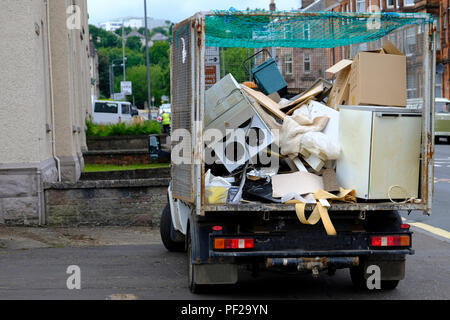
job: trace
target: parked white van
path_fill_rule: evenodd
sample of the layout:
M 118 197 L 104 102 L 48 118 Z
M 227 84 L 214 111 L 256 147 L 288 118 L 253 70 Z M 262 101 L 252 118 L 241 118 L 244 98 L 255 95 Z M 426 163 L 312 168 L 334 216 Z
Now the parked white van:
M 133 120 L 132 111 L 132 107 L 131 103 L 123 101 L 94 100 L 93 109 L 93 122 L 97 124 L 113 124 L 123 122 L 129 122 Z

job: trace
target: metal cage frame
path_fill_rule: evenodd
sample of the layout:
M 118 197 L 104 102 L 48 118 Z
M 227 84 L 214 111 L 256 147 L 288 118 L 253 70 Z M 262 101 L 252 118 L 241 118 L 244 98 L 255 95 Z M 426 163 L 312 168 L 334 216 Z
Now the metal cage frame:
M 175 77 L 174 63 L 179 53 L 175 48 L 177 44 L 176 34 L 182 27 L 189 28 L 190 32 L 188 58 L 191 62 L 191 74 L 190 89 L 191 96 L 190 103 L 186 103 L 184 112 L 188 112 L 191 116 L 189 129 L 192 137 L 190 175 L 190 190 L 183 193 L 176 190 L 172 190 L 173 198 L 187 203 L 197 215 L 204 215 L 208 212 L 226 212 L 231 211 L 260 212 L 279 211 L 295 211 L 294 205 L 282 204 L 227 204 L 213 205 L 205 203 L 205 190 L 204 186 L 205 164 L 203 160 L 203 125 L 205 102 L 205 66 L 206 40 L 205 18 L 209 15 L 216 15 L 216 12 L 200 12 L 178 24 L 174 28 L 174 36 L 171 53 L 171 89 L 172 99 L 174 98 L 176 82 Z M 424 93 L 422 111 L 422 133 L 421 156 L 420 185 L 420 198 L 408 203 L 386 202 L 363 202 L 351 204 L 345 203 L 332 203 L 329 211 L 361 211 L 406 210 L 404 211 L 418 210 L 431 215 L 434 183 L 434 108 L 435 90 L 436 38 L 434 26 L 425 19 L 429 18 L 424 15 L 424 24 L 423 59 L 424 64 L 423 73 Z M 308 15 L 314 13 L 296 12 L 277 12 L 276 16 Z M 179 172 L 179 167 L 172 164 L 172 186 L 176 183 Z M 250 15 L 264 15 L 268 12 L 255 12 Z M 367 18 L 367 13 L 360 13 L 361 18 Z M 306 210 L 312 210 L 314 206 L 308 205 Z M 177 121 L 177 115 L 174 113 L 174 120 Z M 176 125 L 173 129 L 177 129 Z

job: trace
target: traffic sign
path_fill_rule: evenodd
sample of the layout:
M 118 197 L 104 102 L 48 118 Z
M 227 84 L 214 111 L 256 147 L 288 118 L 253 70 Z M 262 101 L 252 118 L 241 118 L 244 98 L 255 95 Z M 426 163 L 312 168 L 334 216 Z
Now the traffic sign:
M 132 95 L 132 82 L 128 81 L 122 81 L 121 84 L 121 93 L 124 95 Z

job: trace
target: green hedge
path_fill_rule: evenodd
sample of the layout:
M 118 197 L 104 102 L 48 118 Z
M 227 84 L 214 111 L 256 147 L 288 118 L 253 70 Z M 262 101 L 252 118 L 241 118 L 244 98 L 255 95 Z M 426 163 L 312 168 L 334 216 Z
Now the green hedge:
M 94 124 L 93 122 L 89 121 L 86 122 L 87 128 L 86 135 L 89 137 L 96 137 L 119 136 L 146 135 L 153 134 L 161 134 L 162 129 L 161 124 L 154 120 L 152 121 L 146 121 L 142 124 L 139 123 L 135 124 L 128 124 L 122 123 L 116 124 L 102 125 Z

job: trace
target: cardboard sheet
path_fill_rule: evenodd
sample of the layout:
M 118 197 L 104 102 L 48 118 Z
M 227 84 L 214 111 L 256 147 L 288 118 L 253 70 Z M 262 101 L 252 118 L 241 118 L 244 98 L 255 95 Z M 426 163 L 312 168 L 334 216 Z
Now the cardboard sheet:
M 282 174 L 273 176 L 272 178 L 273 198 L 280 198 L 287 194 L 292 193 L 296 193 L 302 195 L 313 193 L 324 188 L 323 181 L 322 177 L 310 173 L 304 172 L 297 172 L 289 174 Z
M 337 180 L 336 174 L 335 170 L 331 169 L 325 169 L 322 175 L 324 187 L 324 190 L 328 192 L 336 192 L 340 190 L 340 186 Z

